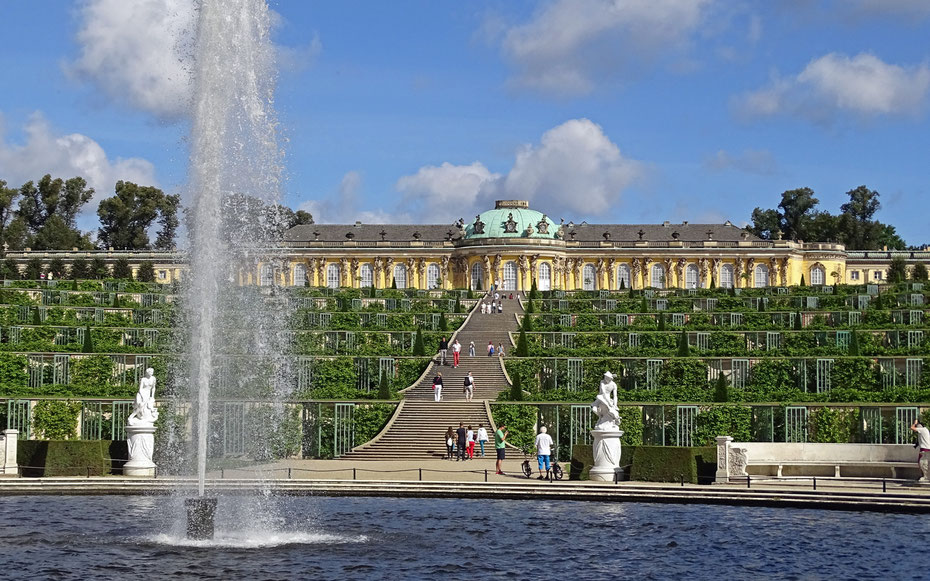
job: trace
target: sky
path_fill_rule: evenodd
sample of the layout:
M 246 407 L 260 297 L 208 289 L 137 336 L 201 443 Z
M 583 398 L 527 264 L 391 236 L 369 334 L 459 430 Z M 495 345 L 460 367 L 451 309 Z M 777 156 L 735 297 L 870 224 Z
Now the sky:
M 822 209 L 837 213 L 848 191 L 863 184 L 881 193 L 880 220 L 894 225 L 909 245 L 930 242 L 925 230 L 930 162 L 930 3 L 926 0 L 478 0 L 468 2 L 279 0 L 270 2 L 279 72 L 275 102 L 286 158 L 285 204 L 310 211 L 319 223 L 451 223 L 493 207 L 495 199 L 523 199 L 555 220 L 602 223 L 719 222 L 747 223 L 754 207 L 776 208 L 783 190 L 812 187 Z M 84 176 L 98 193 L 79 225 L 96 228 L 96 200 L 113 195 L 115 181 L 127 180 L 187 196 L 187 143 L 194 0 L 34 0 L 0 2 L 4 36 L 0 59 L 5 88 L 0 94 L 0 178 L 15 187 L 48 173 L 58 177 Z

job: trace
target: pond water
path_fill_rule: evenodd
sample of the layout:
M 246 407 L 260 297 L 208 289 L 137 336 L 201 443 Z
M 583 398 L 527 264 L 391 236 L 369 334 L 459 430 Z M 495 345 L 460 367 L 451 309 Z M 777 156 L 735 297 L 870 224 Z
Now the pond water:
M 256 579 L 336 579 L 491 578 L 532 579 L 580 576 L 601 579 L 930 579 L 926 549 L 930 542 L 930 520 L 924 516 L 787 509 L 630 503 L 369 498 L 275 497 L 244 501 L 220 498 L 216 541 L 186 542 L 181 532 L 182 500 L 168 497 L 3 497 L 0 501 L 0 576 L 6 579 L 116 579 L 139 578 Z

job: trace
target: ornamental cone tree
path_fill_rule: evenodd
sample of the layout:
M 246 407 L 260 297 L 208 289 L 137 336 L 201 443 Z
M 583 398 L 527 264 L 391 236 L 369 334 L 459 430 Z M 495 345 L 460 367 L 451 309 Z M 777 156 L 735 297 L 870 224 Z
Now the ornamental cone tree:
M 645 297 L 644 296 L 641 302 L 641 312 L 644 313 L 648 312 L 648 305 L 647 301 Z
M 805 277 L 803 273 L 802 273 L 799 285 L 800 287 L 804 287 L 806 286 Z
M 664 311 L 659 313 L 658 322 L 658 331 L 665 331 L 666 329 L 665 312 L 664 314 Z
M 525 314 L 522 320 L 521 329 L 529 332 L 533 331 L 533 327 L 532 318 L 526 315 Z
M 530 314 L 535 312 L 535 309 L 534 304 L 532 299 L 530 299 L 527 303 L 527 305 L 525 311 L 526 313 Z
M 41 319 L 40 314 L 39 307 L 35 307 L 33 310 L 33 317 L 32 324 L 36 326 L 42 325 L 41 324 Z
M 537 280 L 533 279 L 530 290 L 529 297 L 530 301 L 531 301 L 538 298 L 538 292 L 537 288 L 536 281 Z
M 91 330 L 89 325 L 85 327 L 84 340 L 82 351 L 84 353 L 94 353 L 93 344 L 91 334 Z
M 462 307 L 459 296 L 456 296 L 453 312 L 456 313 L 462 313 Z
M 690 357 L 690 348 L 688 340 L 688 335 L 686 331 L 682 330 L 679 342 L 678 351 L 678 357 Z
M 379 383 L 378 398 L 384 400 L 392 399 L 390 384 L 386 373 L 381 373 L 380 381 Z
M 799 331 L 803 329 L 802 318 L 802 313 L 799 311 L 796 315 L 794 323 L 794 330 Z
M 440 315 L 438 323 L 438 327 L 440 331 L 448 331 L 448 322 L 443 311 Z
M 712 289 L 716 289 L 716 283 L 715 278 L 712 274 L 710 281 L 709 288 Z
M 856 330 L 852 330 L 851 335 L 850 341 L 848 347 L 848 355 L 858 357 L 860 354 Z
M 521 328 L 516 348 L 516 356 L 521 357 L 528 357 L 528 347 L 527 343 L 526 330 Z
M 625 280 L 621 278 L 619 288 L 618 290 L 626 290 Z
M 415 337 L 413 349 L 413 356 L 425 356 L 425 348 L 422 335 L 422 329 L 418 325 Z
M 510 400 L 515 401 L 522 401 L 523 399 L 522 385 L 521 378 L 519 372 L 516 372 L 513 377 L 513 381 L 510 392 Z
M 722 372 L 719 372 L 714 391 L 714 402 L 729 402 L 729 388 L 727 379 Z
M 396 277 L 395 279 L 392 275 L 392 279 L 391 288 L 396 290 L 397 288 Z

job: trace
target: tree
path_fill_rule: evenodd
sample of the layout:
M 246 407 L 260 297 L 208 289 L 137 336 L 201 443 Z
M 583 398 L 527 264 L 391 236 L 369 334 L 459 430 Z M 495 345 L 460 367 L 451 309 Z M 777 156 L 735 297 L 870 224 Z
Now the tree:
M 0 246 L 6 244 L 13 248 L 21 248 L 21 240 L 17 241 L 16 238 L 21 238 L 21 232 L 11 240 L 9 238 L 10 232 L 8 232 L 9 225 L 13 220 L 15 213 L 15 206 L 20 192 L 14 188 L 8 188 L 6 181 L 0 179 Z
M 449 331 L 448 324 L 444 311 L 440 315 L 438 323 L 438 329 L 441 331 Z
M 899 283 L 905 281 L 907 278 L 907 267 L 905 259 L 899 256 L 895 256 L 890 262 L 887 275 L 888 275 L 888 281 L 892 283 Z
M 805 287 L 806 285 L 805 276 L 802 272 L 801 277 L 799 284 L 800 287 Z
M 113 269 L 113 277 L 117 279 L 132 279 L 132 271 L 129 262 L 126 258 L 119 258 L 115 263 Z
M 781 201 L 778 206 L 780 210 L 781 224 L 784 237 L 791 240 L 807 239 L 807 227 L 811 219 L 811 213 L 820 201 L 814 197 L 813 190 L 806 187 L 783 192 Z
M 19 189 L 20 197 L 16 216 L 10 226 L 12 230 L 21 229 L 23 233 L 23 245 L 39 250 L 70 249 L 74 247 L 81 249 L 88 249 L 92 248 L 88 235 L 81 233 L 76 226 L 76 217 L 86 203 L 90 201 L 95 191 L 80 177 L 75 177 L 65 181 L 59 178 L 53 179 L 47 173 L 38 183 L 28 182 Z
M 143 282 L 155 282 L 155 275 L 154 266 L 151 261 L 142 261 L 137 270 L 137 280 Z
M 780 237 L 782 233 L 781 217 L 777 210 L 771 209 L 763 209 L 756 206 L 751 215 L 752 226 L 746 226 L 747 231 L 765 240 L 774 240 Z
M 378 399 L 387 400 L 392 399 L 390 384 L 387 373 L 381 373 L 379 384 L 378 395 Z
M 178 209 L 180 206 L 180 195 L 165 195 L 159 210 L 159 216 L 158 221 L 160 228 L 156 236 L 154 248 L 158 250 L 173 250 L 175 247 L 177 229 L 180 223 L 178 216 Z
M 679 342 L 677 355 L 680 357 L 690 357 L 690 348 L 688 340 L 688 335 L 686 330 L 682 330 Z
M 510 401 L 522 401 L 523 399 L 522 384 L 521 377 L 519 372 L 515 372 L 513 376 L 510 397 Z
M 248 245 L 280 239 L 286 230 L 296 225 L 313 223 L 312 214 L 301 210 L 295 211 L 278 204 L 267 204 L 259 198 L 242 194 L 229 194 L 222 199 L 221 236 L 229 243 L 235 246 Z
M 528 347 L 526 333 L 525 329 L 521 328 L 515 352 L 516 357 L 528 357 Z
M 31 280 L 39 280 L 44 269 L 43 261 L 39 258 L 31 258 L 26 265 L 26 279 Z
M 92 338 L 91 334 L 91 330 L 89 325 L 85 326 L 84 340 L 82 350 L 83 353 L 93 353 L 94 351 Z
M 75 280 L 80 279 L 85 279 L 89 278 L 90 266 L 84 258 L 76 258 L 72 263 L 70 271 L 70 277 Z
M 922 263 L 918 263 L 912 268 L 911 273 L 911 279 L 915 281 L 922 282 L 927 281 L 928 277 L 928 271 L 926 266 Z
M 521 322 L 521 329 L 525 330 L 525 331 L 529 332 L 533 331 L 533 326 L 532 317 L 525 314 Z
M 413 356 L 425 356 L 425 347 L 422 335 L 422 329 L 418 325 L 415 337 L 413 349 Z
M 60 258 L 56 257 L 51 260 L 48 268 L 49 272 L 53 274 L 55 279 L 60 279 L 65 278 L 66 268 L 64 260 Z
M 99 257 L 96 257 L 92 259 L 89 270 L 89 277 L 96 279 L 101 279 L 110 277 L 110 270 L 105 260 Z
M 715 385 L 714 394 L 714 402 L 729 402 L 729 387 L 727 379 L 721 371 L 718 375 Z
M 534 277 L 531 284 L 531 288 L 529 293 L 529 297 L 530 301 L 534 300 L 538 298 L 538 292 L 537 287 L 536 280 Z
M 848 355 L 859 357 L 860 353 L 856 330 L 854 328 L 851 333 L 850 341 L 848 347 Z
M 802 314 L 799 310 L 794 320 L 794 325 L 793 327 L 795 331 L 801 331 L 803 328 L 803 323 Z
M 664 311 L 659 313 L 657 330 L 660 331 L 665 331 L 666 329 L 666 324 L 665 315 Z
M 716 289 L 716 283 L 714 275 L 712 275 L 710 280 L 709 287 L 711 289 Z
M 12 258 L 8 258 L 3 261 L 2 265 L 3 277 L 5 279 L 17 279 L 21 278 L 21 273 L 18 265 L 16 261 Z
M 97 214 L 101 225 L 98 231 L 98 243 L 101 248 L 140 250 L 151 248 L 148 231 L 157 218 L 165 202 L 165 195 L 161 190 L 152 186 L 140 186 L 134 183 L 120 180 L 116 183 L 114 196 L 103 200 L 98 204 Z

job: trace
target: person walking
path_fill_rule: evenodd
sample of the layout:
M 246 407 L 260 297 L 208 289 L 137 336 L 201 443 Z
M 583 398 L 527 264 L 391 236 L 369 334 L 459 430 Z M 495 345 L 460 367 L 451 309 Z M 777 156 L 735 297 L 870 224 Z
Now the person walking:
M 456 434 L 452 426 L 449 427 L 445 435 L 445 440 L 447 452 L 446 459 L 451 461 L 453 459 L 453 455 L 455 447 L 455 438 Z
M 539 474 L 538 479 L 541 480 L 545 478 L 543 471 L 544 465 L 547 475 L 550 469 L 550 463 L 551 447 L 553 442 L 551 437 L 547 433 L 547 428 L 543 425 L 535 440 L 535 445 L 537 456 Z
M 458 367 L 460 358 L 461 345 L 457 338 L 452 344 L 453 360 L 453 367 L 456 368 Z
M 468 372 L 467 376 L 464 379 L 464 394 L 466 402 L 471 402 L 473 397 L 474 389 L 474 379 L 472 375 L 472 372 Z
M 480 448 L 480 454 L 482 458 L 485 457 L 485 444 L 488 440 L 488 436 L 486 428 L 481 423 L 477 431 L 477 438 Z
M 469 356 L 471 357 L 475 357 L 476 355 L 476 350 L 475 346 L 474 341 L 471 341 L 469 347 Z
M 494 355 L 494 349 L 493 342 L 489 341 L 487 349 L 488 351 L 488 356 L 491 357 Z
M 439 342 L 439 346 L 438 350 L 440 357 L 440 365 L 446 365 L 446 360 L 448 347 L 448 343 L 447 339 L 443 336 Z
M 440 371 L 434 378 L 433 382 L 434 396 L 434 401 L 439 402 L 442 398 L 442 393 L 443 383 L 442 374 Z
M 496 462 L 496 474 L 501 475 L 505 475 L 502 469 L 502 463 L 505 458 L 505 442 L 509 433 L 506 429 L 506 425 L 501 424 L 495 433 L 495 446 L 497 459 Z
M 466 460 L 466 443 L 467 431 L 464 426 L 464 422 L 460 422 L 460 427 L 456 430 L 457 440 L 456 444 L 457 446 L 457 461 L 461 460 L 462 461 Z
M 498 314 L 502 314 L 503 312 L 503 304 L 501 300 L 498 304 L 497 310 Z
M 475 435 L 471 425 L 468 425 L 466 433 L 466 450 L 468 459 L 474 459 Z
M 500 343 L 498 347 L 498 355 L 499 357 L 503 357 L 504 355 L 504 348 L 502 343 Z
M 910 428 L 913 431 L 917 434 L 918 440 L 915 446 L 919 449 L 918 460 L 918 466 L 921 472 L 920 482 L 927 482 L 930 478 L 930 430 L 922 425 L 922 424 L 916 417 Z

